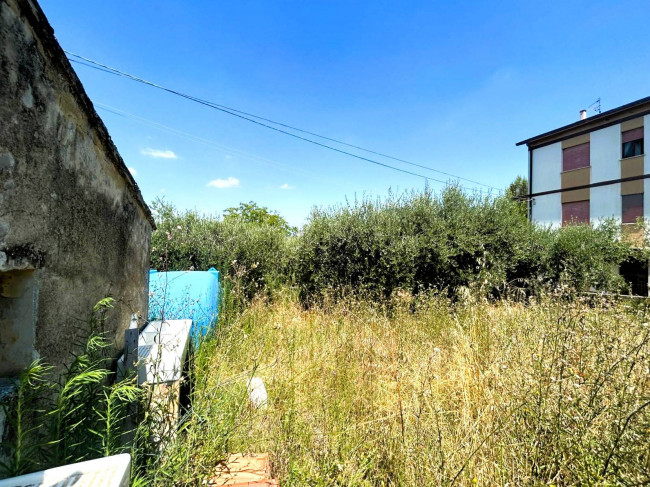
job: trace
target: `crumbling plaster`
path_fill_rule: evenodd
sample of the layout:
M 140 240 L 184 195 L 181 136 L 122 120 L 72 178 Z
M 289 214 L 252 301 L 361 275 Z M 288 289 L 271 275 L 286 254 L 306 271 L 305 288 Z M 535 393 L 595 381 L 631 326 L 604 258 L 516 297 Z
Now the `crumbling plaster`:
M 0 128 L 0 272 L 21 269 L 34 269 L 34 280 L 38 297 L 35 301 L 36 327 L 34 349 L 45 361 L 59 365 L 67 362 L 87 332 L 88 317 L 95 303 L 110 294 L 116 299 L 116 305 L 107 322 L 107 331 L 118 347 L 122 347 L 123 331 L 128 325 L 131 312 L 146 316 L 150 235 L 153 227 L 152 217 L 135 183 L 54 36 L 51 28 L 37 4 L 28 0 L 1 0 L 0 5 L 0 81 Z

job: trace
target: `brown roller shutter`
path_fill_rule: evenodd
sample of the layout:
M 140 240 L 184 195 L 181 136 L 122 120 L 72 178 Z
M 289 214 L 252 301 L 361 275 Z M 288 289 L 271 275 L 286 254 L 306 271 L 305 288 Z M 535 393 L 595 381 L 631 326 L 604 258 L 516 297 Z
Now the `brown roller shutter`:
M 623 143 L 644 138 L 644 127 L 640 127 L 635 129 L 623 132 L 622 135 L 622 141 Z
M 563 149 L 563 171 L 567 171 L 590 166 L 590 143 L 586 143 Z
M 643 217 L 643 201 L 644 197 L 643 193 L 638 194 L 622 195 L 622 223 L 636 223 L 638 217 Z
M 565 203 L 562 204 L 562 224 L 563 226 L 574 223 L 584 223 L 588 224 L 590 220 L 590 204 L 589 199 L 585 201 L 580 201 Z

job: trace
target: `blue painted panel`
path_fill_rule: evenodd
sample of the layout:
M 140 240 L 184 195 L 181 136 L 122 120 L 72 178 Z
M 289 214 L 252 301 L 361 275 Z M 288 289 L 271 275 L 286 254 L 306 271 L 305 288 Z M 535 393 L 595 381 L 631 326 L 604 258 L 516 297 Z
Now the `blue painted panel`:
M 150 271 L 149 281 L 149 320 L 193 319 L 191 335 L 195 343 L 210 330 L 215 326 L 219 308 L 219 272 L 213 268 L 208 271 L 181 271 L 159 272 L 154 270 Z

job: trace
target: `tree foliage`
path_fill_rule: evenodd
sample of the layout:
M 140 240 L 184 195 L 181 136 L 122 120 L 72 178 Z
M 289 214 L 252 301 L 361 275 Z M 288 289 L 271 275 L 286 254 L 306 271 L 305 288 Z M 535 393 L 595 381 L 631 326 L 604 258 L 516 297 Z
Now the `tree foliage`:
M 507 196 L 497 198 L 469 195 L 451 186 L 438 195 L 428 191 L 380 201 L 365 200 L 327 210 L 314 210 L 299 242 L 296 263 L 297 281 L 305 298 L 319 294 L 326 290 L 363 289 L 374 295 L 387 297 L 399 288 L 414 293 L 430 289 L 444 290 L 453 296 L 463 288 L 475 289 L 484 295 L 497 296 L 517 288 L 533 293 L 540 288 L 567 285 L 580 291 L 614 289 L 623 285 L 616 268 L 632 250 L 626 242 L 620 240 L 620 230 L 610 221 L 593 228 L 585 225 L 558 229 L 543 228 L 529 223 L 516 202 Z
M 429 190 L 408 193 L 379 200 L 366 199 L 327 209 L 315 209 L 298 235 L 288 231 L 281 217 L 251 202 L 229 210 L 223 220 L 202 216 L 193 211 L 179 212 L 171 205 L 159 201 L 153 205 L 158 213 L 158 230 L 153 234 L 152 268 L 174 270 L 218 268 L 225 276 L 242 283 L 248 297 L 281 282 L 295 284 L 306 300 L 334 292 L 361 291 L 383 299 L 400 290 L 416 293 L 433 289 L 455 296 L 466 288 L 494 298 L 517 290 L 530 294 L 540 290 L 566 286 L 579 291 L 621 291 L 626 285 L 618 273 L 620 263 L 642 252 L 621 236 L 620 226 L 609 220 L 593 226 L 579 225 L 562 228 L 546 228 L 529 222 L 519 202 L 512 199 L 511 194 L 527 193 L 525 178 L 518 178 L 505 196 L 496 197 L 467 194 L 457 187 L 449 187 L 437 195 Z
M 276 212 L 270 210 L 266 207 L 260 206 L 256 203 L 251 201 L 247 203 L 242 202 L 236 207 L 231 207 L 226 209 L 223 214 L 224 220 L 236 220 L 248 223 L 260 225 L 266 225 L 282 229 L 288 235 L 296 233 L 296 228 L 289 225 L 287 221 Z
M 512 199 L 516 201 L 517 205 L 520 209 L 520 211 L 523 215 L 527 215 L 528 201 L 526 197 L 529 193 L 528 183 L 527 179 L 521 176 L 517 176 L 517 177 L 509 186 L 506 191 L 506 195 Z
M 511 183 L 506 191 L 507 194 L 512 197 L 520 197 L 528 195 L 528 183 L 527 179 L 521 176 L 517 176 L 517 178 Z
M 152 235 L 151 258 L 151 268 L 161 270 L 206 270 L 213 267 L 219 270 L 225 278 L 236 279 L 243 287 L 244 294 L 251 296 L 270 287 L 275 283 L 287 280 L 291 241 L 286 228 L 280 224 L 270 224 L 252 217 L 257 213 L 248 211 L 239 217 L 233 211 L 221 220 L 211 216 L 204 216 L 193 210 L 179 211 L 169 202 L 159 199 L 151 204 L 157 215 L 156 219 L 157 229 Z M 249 209 L 260 208 L 253 204 Z

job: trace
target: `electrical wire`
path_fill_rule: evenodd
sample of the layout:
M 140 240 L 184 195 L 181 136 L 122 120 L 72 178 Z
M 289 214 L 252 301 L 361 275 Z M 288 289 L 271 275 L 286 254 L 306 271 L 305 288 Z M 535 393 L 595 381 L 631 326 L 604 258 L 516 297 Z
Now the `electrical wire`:
M 119 70 L 72 52 L 65 50 L 66 54 L 82 60 L 68 58 L 70 61 L 108 73 L 130 79 L 190 100 L 261 126 L 315 145 L 377 165 L 428 180 L 448 184 L 448 181 L 444 181 L 400 168 L 330 146 L 266 124 L 257 120 L 261 120 L 337 143 L 378 155 L 394 160 L 449 176 L 453 178 L 477 184 L 500 192 L 501 190 L 483 183 L 432 168 L 388 155 L 321 135 L 239 110 L 195 97 L 163 86 Z
M 214 147 L 228 154 L 236 154 L 248 159 L 265 164 L 278 169 L 297 174 L 314 178 L 323 178 L 318 174 L 278 162 L 267 158 L 238 149 L 220 144 L 212 140 L 189 133 L 154 121 L 103 103 L 99 102 L 93 100 L 93 104 L 96 108 L 133 121 L 142 125 L 166 132 L 192 141 L 197 142 Z
M 439 173 L 450 177 L 486 187 L 498 191 L 502 190 L 474 180 L 446 172 L 417 163 L 359 146 L 290 125 L 237 109 L 191 96 L 193 100 L 207 103 L 211 106 L 219 108 L 267 122 L 316 137 L 370 153 L 416 167 Z M 70 59 L 69 60 L 85 66 L 97 69 L 104 72 L 120 76 L 125 75 L 130 78 L 139 81 L 145 81 L 133 76 L 110 67 L 75 54 L 65 51 L 67 53 L 94 64 L 88 64 L 83 62 Z M 166 89 L 164 88 L 156 85 L 157 88 Z
M 286 165 L 270 159 L 220 144 L 212 140 L 201 137 L 154 121 L 97 101 L 93 101 L 93 104 L 96 108 L 133 121 L 140 124 L 176 135 L 183 138 L 215 147 L 223 151 L 229 152 L 241 155 L 246 158 L 272 166 L 282 170 L 314 178 L 322 178 L 322 176 L 312 172 Z M 485 193 L 480 189 L 467 187 L 459 185 L 463 189 Z M 433 181 L 447 185 L 447 182 L 430 179 L 426 181 Z

